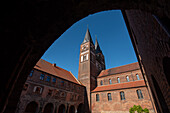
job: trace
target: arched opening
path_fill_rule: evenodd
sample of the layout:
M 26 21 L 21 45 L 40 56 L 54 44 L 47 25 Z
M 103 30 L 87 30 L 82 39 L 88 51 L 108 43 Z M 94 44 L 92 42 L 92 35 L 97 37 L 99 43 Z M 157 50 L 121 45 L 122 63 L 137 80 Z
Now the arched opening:
M 53 104 L 51 103 L 50 103 L 46 104 L 46 106 L 44 108 L 44 109 L 43 113 L 53 113 Z
M 35 102 L 33 101 L 31 102 L 27 105 L 25 110 L 24 113 L 36 113 L 38 110 L 38 104 Z
M 84 111 L 84 106 L 81 102 L 81 105 L 80 103 L 77 109 L 77 113 L 84 113 L 85 109 Z
M 170 86 L 170 58 L 168 57 L 164 57 L 163 60 L 163 65 L 164 73 L 166 77 L 168 83 Z
M 75 108 L 72 104 L 72 106 L 70 106 L 69 111 L 69 113 L 75 113 Z
M 62 104 L 59 106 L 58 113 L 65 113 L 65 106 L 66 105 Z
M 157 95 L 157 99 L 159 100 L 160 105 L 162 109 L 162 113 L 169 113 L 169 111 L 168 107 L 164 98 L 161 90 L 156 80 L 153 75 L 151 75 L 154 87 Z
M 30 71 L 35 64 L 45 51 L 52 43 L 55 39 L 61 35 L 66 29 L 78 20 L 90 14 L 101 11 L 115 9 L 139 9 L 151 12 L 161 17 L 161 15 L 166 17 L 170 17 L 168 12 L 170 12 L 168 7 L 160 8 L 160 6 L 166 6 L 166 2 L 162 2 L 155 5 L 154 1 L 142 1 L 136 2 L 135 0 L 125 1 L 119 1 L 115 0 L 113 1 L 98 2 L 94 1 L 70 1 L 66 4 L 62 1 L 54 1 L 56 2 L 48 1 L 45 2 L 43 1 L 38 2 L 34 1 L 26 2 L 28 1 L 21 2 L 17 1 L 13 1 L 13 5 L 9 5 L 6 3 L 3 5 L 7 8 L 6 13 L 2 13 L 2 28 L 4 28 L 2 32 L 5 34 L 1 35 L 4 37 L 2 43 L 9 44 L 8 48 L 0 47 L 3 49 L 2 51 L 4 62 L 2 62 L 2 65 L 5 66 L 8 64 L 8 68 L 4 68 L 2 71 L 3 74 L 8 75 L 1 79 L 0 83 L 2 87 L 1 90 L 1 97 L 2 101 L 0 103 L 0 110 L 11 108 L 15 109 L 17 104 L 17 98 L 15 104 L 10 105 L 7 101 L 14 100 L 15 97 L 19 98 L 19 93 L 15 96 L 13 96 L 15 92 L 21 92 L 23 84 L 26 79 L 26 76 Z M 16 10 L 9 10 L 17 8 Z M 10 38 L 14 36 L 16 38 Z M 11 60 L 11 54 L 13 57 Z M 57 30 L 57 35 L 55 34 Z

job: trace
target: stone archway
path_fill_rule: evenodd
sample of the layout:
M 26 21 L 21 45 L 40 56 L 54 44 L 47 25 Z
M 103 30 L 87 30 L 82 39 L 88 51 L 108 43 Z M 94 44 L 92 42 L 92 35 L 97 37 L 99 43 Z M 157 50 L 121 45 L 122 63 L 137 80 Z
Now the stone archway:
M 75 108 L 72 104 L 69 109 L 69 113 L 75 113 Z
M 46 106 L 44 108 L 43 113 L 53 113 L 53 104 L 51 103 L 50 103 L 46 104 Z
M 84 113 L 85 109 L 84 111 L 84 106 L 81 102 L 81 105 L 80 103 L 77 109 L 77 113 Z
M 9 1 L 5 1 L 0 5 L 4 6 L 4 10 L 1 10 L 2 22 L 1 26 L 2 30 L 1 36 L 3 40 L 1 40 L 1 52 L 3 61 L 0 64 L 4 67 L 1 73 L 4 75 L 2 79 L 0 79 L 0 87 L 1 85 L 0 98 L 2 99 L 0 102 L 0 112 L 6 112 L 10 113 L 9 109 L 12 109 L 12 111 L 15 111 L 16 107 L 23 85 L 26 80 L 28 74 L 39 59 L 51 44 L 63 33 L 73 24 L 79 20 L 91 14 L 102 11 L 117 9 L 125 10 L 128 9 L 139 9 L 143 11 L 149 12 L 155 15 L 160 18 L 170 19 L 170 13 L 169 0 L 165 0 L 163 3 L 161 0 L 151 1 L 147 1 L 125 0 L 121 1 L 117 0 L 105 0 L 101 1 L 95 0 L 85 0 L 77 1 L 79 0 L 65 1 L 66 0 L 58 1 L 48 1 L 50 0 L 42 1 L 37 0 L 33 1 L 26 0 L 24 1 L 11 1 L 9 4 Z
M 64 104 L 61 104 L 58 109 L 58 113 L 65 113 L 66 109 Z
M 34 101 L 31 102 L 27 105 L 25 110 L 24 113 L 36 113 L 38 110 L 38 104 Z

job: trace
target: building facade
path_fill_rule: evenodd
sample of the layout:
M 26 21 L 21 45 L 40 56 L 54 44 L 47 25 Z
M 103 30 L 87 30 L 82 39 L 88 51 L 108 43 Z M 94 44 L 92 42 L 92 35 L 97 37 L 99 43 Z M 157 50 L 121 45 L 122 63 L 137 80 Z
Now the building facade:
M 122 66 L 109 69 L 105 69 L 105 63 L 104 56 L 101 50 L 98 42 L 96 37 L 95 45 L 93 42 L 90 34 L 89 29 L 87 29 L 84 40 L 80 46 L 79 68 L 78 73 L 78 81 L 72 73 L 46 61 L 42 59 L 39 60 L 29 75 L 25 84 L 22 91 L 16 112 L 17 113 L 90 113 L 128 113 L 130 108 L 134 105 L 141 105 L 141 107 L 149 109 L 150 113 L 155 113 L 154 105 L 152 101 L 152 97 L 148 91 L 147 86 L 145 82 L 138 63 L 129 64 Z
M 95 45 L 94 45 L 88 28 L 83 42 L 80 47 L 80 51 L 79 70 L 78 80 L 86 86 L 87 93 L 88 97 L 89 107 L 92 113 L 128 113 L 130 108 L 134 105 L 141 105 L 142 108 L 148 108 L 150 112 L 150 113 L 154 113 L 155 112 L 154 107 L 154 105 L 151 100 L 152 98 L 147 88 L 142 74 L 138 62 L 110 69 L 105 70 L 105 65 L 104 56 L 101 50 L 98 42 L 96 38 Z
M 34 68 L 29 75 L 25 84 L 22 91 L 16 112 L 17 113 L 75 113 L 75 110 L 77 113 L 81 113 L 83 108 L 84 100 L 84 91 L 85 87 L 76 79 L 72 73 L 61 68 L 42 59 L 40 59 Z
M 92 102 L 91 107 L 92 105 L 92 112 L 95 113 L 129 113 L 129 109 L 135 105 L 139 105 L 143 108 L 148 108 L 150 113 L 154 113 L 154 108 L 153 108 L 149 93 L 146 87 L 145 82 L 141 73 L 138 63 L 133 63 L 131 64 L 105 70 L 102 71 L 99 75 L 97 79 L 98 86 L 91 92 Z

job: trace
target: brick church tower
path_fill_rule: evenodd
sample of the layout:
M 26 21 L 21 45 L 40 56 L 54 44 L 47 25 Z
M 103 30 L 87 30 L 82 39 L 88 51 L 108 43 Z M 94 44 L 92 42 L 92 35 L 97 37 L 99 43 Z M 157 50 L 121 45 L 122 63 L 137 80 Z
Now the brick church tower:
M 97 84 L 97 77 L 101 71 L 105 69 L 105 65 L 104 56 L 102 52 L 98 43 L 97 38 L 96 39 L 95 44 L 94 46 L 88 27 L 87 29 L 84 40 L 80 46 L 80 50 L 79 65 L 78 79 L 82 84 L 86 86 L 87 96 L 88 104 L 90 109 L 90 104 L 91 100 L 90 95 L 90 91 L 91 91 L 96 88 Z

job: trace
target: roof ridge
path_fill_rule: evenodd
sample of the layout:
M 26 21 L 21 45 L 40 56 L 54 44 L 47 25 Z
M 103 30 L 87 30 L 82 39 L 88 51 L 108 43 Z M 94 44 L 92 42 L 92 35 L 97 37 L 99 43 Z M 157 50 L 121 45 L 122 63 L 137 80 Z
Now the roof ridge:
M 81 85 L 82 85 L 80 81 L 78 81 L 78 79 L 73 75 L 71 71 L 69 71 L 76 81 Z

